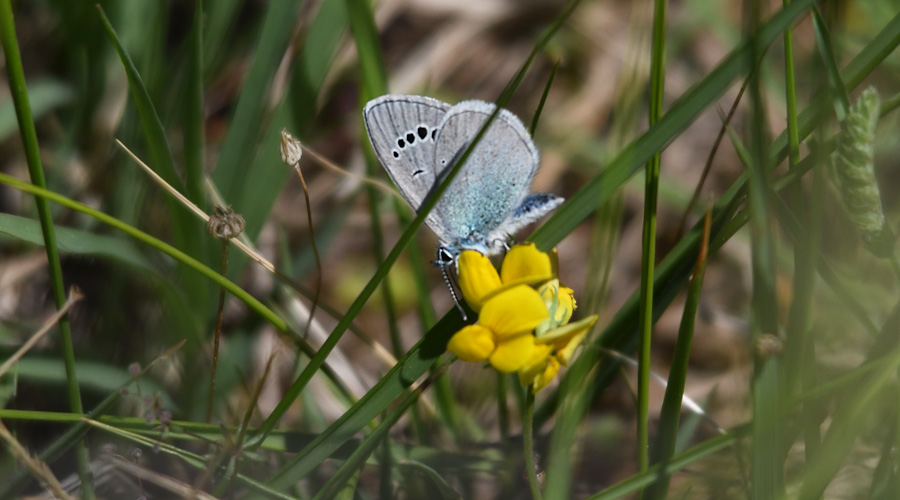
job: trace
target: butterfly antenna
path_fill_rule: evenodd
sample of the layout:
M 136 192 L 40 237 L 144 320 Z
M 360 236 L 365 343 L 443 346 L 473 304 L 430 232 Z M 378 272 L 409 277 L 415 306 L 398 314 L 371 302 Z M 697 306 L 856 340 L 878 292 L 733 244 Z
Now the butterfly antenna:
M 459 311 L 464 321 L 468 320 L 467 314 L 465 312 L 458 299 L 458 296 L 455 290 L 451 280 L 450 276 L 447 271 L 447 266 L 441 266 L 441 270 L 443 278 L 450 292 L 452 298 L 456 307 Z

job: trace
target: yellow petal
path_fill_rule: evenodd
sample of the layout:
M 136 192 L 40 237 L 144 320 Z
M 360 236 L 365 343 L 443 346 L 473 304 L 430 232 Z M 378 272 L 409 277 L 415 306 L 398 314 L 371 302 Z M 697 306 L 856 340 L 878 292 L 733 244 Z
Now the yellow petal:
M 549 255 L 538 250 L 533 243 L 516 245 L 507 253 L 502 263 L 500 276 L 504 284 L 519 280 L 536 282 L 549 279 L 553 274 Z
M 519 369 L 518 374 L 520 382 L 523 386 L 530 386 L 538 375 L 544 372 L 549 362 L 549 356 L 553 349 L 552 346 L 544 344 L 536 344 L 535 348 L 532 354 L 522 367 Z
M 555 359 L 551 357 L 544 371 L 534 378 L 532 390 L 535 393 L 547 386 L 551 382 L 558 372 L 560 367 L 559 363 Z
M 447 345 L 447 349 L 458 356 L 458 358 L 464 361 L 475 362 L 486 361 L 495 348 L 494 336 L 490 330 L 478 324 L 464 327 L 452 336 Z
M 498 340 L 508 336 L 525 332 L 530 332 L 549 315 L 543 301 L 537 291 L 525 285 L 518 285 L 493 296 L 484 305 L 479 316 L 479 323 L 493 332 Z
M 508 337 L 499 341 L 489 359 L 492 366 L 497 370 L 504 373 L 510 373 L 518 371 L 531 356 L 535 348 L 534 337 L 530 331 Z
M 501 286 L 501 280 L 496 270 L 490 260 L 479 252 L 465 249 L 461 254 L 457 262 L 459 273 L 458 278 L 460 289 L 467 304 L 476 312 L 480 312 L 485 295 Z
M 574 355 L 575 351 L 581 343 L 588 331 L 594 324 L 597 321 L 598 315 L 594 315 L 571 324 L 564 326 L 569 330 L 564 337 L 551 341 L 556 351 L 555 357 L 563 366 L 567 366 Z

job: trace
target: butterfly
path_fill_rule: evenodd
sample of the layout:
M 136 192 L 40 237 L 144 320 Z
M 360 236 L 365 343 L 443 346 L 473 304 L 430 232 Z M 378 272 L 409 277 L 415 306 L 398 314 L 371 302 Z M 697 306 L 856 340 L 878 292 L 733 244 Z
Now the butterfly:
M 539 153 L 527 129 L 513 113 L 501 109 L 450 185 L 427 216 L 425 222 L 440 240 L 436 264 L 444 268 L 455 262 L 462 250 L 475 250 L 488 257 L 505 251 L 509 240 L 517 231 L 553 211 L 565 200 L 550 193 L 530 193 L 530 186 L 539 165 Z M 427 197 L 445 176 L 454 162 L 469 145 L 496 109 L 494 104 L 476 100 L 463 101 L 453 106 L 429 97 L 414 95 L 386 95 L 367 102 L 363 112 L 365 124 L 375 154 L 409 205 L 418 212 Z

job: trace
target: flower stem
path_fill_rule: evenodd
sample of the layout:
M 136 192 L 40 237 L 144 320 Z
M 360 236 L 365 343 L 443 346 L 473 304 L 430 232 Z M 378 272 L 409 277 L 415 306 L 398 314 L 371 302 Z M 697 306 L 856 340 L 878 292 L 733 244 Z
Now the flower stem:
M 528 478 L 529 486 L 534 500 L 542 500 L 542 494 L 537 475 L 533 442 L 533 424 L 534 402 L 535 396 L 533 391 L 529 388 L 527 392 L 522 421 L 523 429 L 524 456 L 526 467 L 526 474 Z
M 223 312 L 225 295 L 225 291 L 224 287 L 220 287 L 213 349 L 209 391 L 207 405 L 206 423 L 211 421 L 214 403 L 215 382 L 217 369 Z M 222 262 L 221 273 L 223 277 L 227 277 L 227 264 L 229 241 L 224 239 L 222 241 Z

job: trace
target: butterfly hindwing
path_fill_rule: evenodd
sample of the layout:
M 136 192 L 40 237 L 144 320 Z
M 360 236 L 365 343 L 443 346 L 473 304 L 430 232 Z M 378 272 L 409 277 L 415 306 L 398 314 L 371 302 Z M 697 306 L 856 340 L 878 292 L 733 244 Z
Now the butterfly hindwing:
M 551 212 L 564 202 L 563 198 L 550 193 L 531 193 L 522 199 L 518 206 L 511 212 L 507 218 L 488 235 L 488 241 L 500 240 L 505 241 L 511 236 L 516 234 L 519 230 L 528 225 L 535 222 Z
M 403 196 L 412 207 L 417 210 L 435 182 L 434 155 L 438 125 L 451 107 L 447 104 L 432 98 L 413 95 L 386 95 L 368 102 L 363 112 L 366 129 L 376 155 Z
M 502 224 L 520 204 L 530 188 L 531 182 L 539 164 L 539 154 L 527 130 L 517 116 L 502 108 L 467 160 L 465 164 L 432 212 L 433 220 L 428 223 L 444 243 L 467 238 L 474 233 L 485 238 Z M 452 107 L 443 118 L 438 129 L 434 161 L 435 169 L 443 173 L 459 153 L 467 147 L 496 108 L 494 104 L 474 100 L 462 102 Z M 482 251 L 493 252 L 482 247 Z

